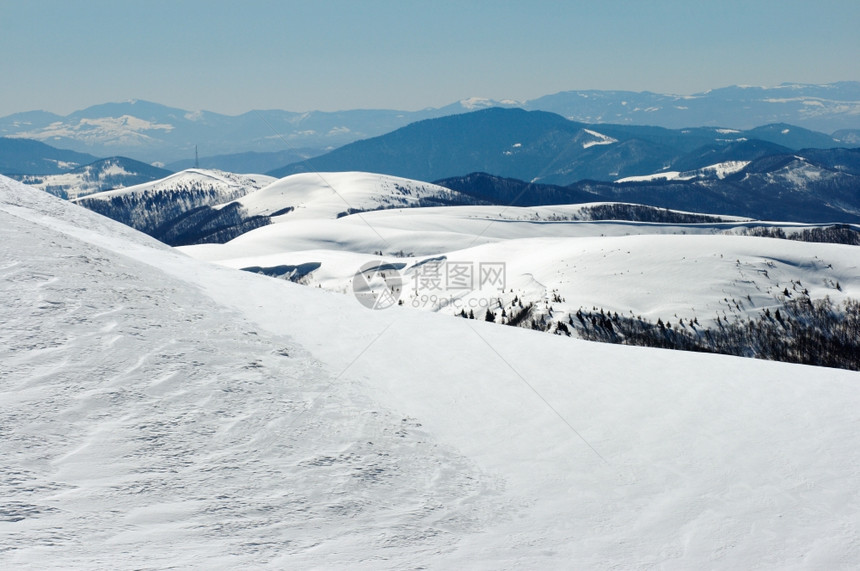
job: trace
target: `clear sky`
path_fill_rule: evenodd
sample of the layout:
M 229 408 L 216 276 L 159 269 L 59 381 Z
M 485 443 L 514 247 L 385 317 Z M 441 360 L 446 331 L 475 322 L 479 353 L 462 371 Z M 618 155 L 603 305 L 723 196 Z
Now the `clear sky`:
M 271 1 L 171 0 L 0 0 L 0 115 L 39 109 L 65 114 L 94 104 L 140 98 L 186 109 L 236 114 L 253 109 L 326 110 L 389 108 L 408 110 L 442 106 L 467 97 L 526 99 L 571 89 L 614 89 L 689 94 L 734 84 L 771 86 L 784 82 L 817 83 L 860 79 L 860 0 L 553 0 L 492 1 L 488 0 L 292 0 Z

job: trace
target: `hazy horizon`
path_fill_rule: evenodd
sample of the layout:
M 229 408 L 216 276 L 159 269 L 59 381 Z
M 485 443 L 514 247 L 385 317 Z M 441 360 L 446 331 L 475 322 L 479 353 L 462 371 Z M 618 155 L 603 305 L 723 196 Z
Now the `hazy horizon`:
M 334 1 L 324 3 L 256 1 L 242 4 L 190 0 L 179 3 L 134 0 L 118 3 L 94 0 L 83 5 L 49 0 L 38 2 L 0 2 L 2 60 L 0 70 L 7 88 L 0 103 L 0 116 L 39 109 L 62 115 L 100 103 L 140 99 L 189 110 L 206 110 L 233 116 L 254 109 L 330 111 L 377 108 L 409 111 L 442 106 L 471 97 L 524 100 L 568 90 L 617 90 L 688 95 L 731 85 L 775 86 L 784 83 L 828 83 L 860 79 L 854 58 L 860 47 L 855 25 L 860 19 L 860 3 L 832 0 L 811 4 L 793 1 L 725 2 L 709 6 L 669 0 L 643 5 L 623 2 L 585 3 L 440 2 Z
M 17 113 L 40 112 L 46 112 L 64 116 L 93 107 L 116 104 L 144 102 L 191 112 L 209 112 L 227 116 L 239 116 L 250 112 L 274 110 L 300 113 L 311 112 L 329 112 L 333 113 L 360 110 L 385 110 L 411 112 L 442 107 L 471 99 L 483 99 L 495 101 L 502 103 L 522 103 L 528 101 L 527 99 L 517 100 L 506 98 L 493 98 L 467 97 L 449 101 L 440 105 L 411 109 L 400 108 L 368 107 L 361 107 L 325 110 L 321 109 L 315 109 L 263 108 L 246 109 L 232 112 L 224 112 L 208 109 L 185 108 L 160 101 L 141 98 L 130 98 L 122 100 L 115 100 L 95 101 L 67 112 L 61 113 L 47 109 L 27 109 L 7 114 L 2 116 L 13 115 Z M 637 91 L 621 89 L 613 90 L 587 89 L 574 89 L 542 94 L 530 99 L 536 99 L 542 96 L 553 95 L 569 91 L 594 91 L 644 93 L 653 93 L 661 95 L 693 96 L 720 89 L 733 87 L 748 88 L 764 88 L 769 89 L 778 88 L 784 85 L 801 85 L 801 82 L 781 82 L 780 84 L 768 85 L 722 85 L 694 93 L 666 92 L 660 92 L 647 90 Z M 842 80 L 827 83 L 832 84 L 857 80 Z M 806 85 L 825 85 L 823 84 L 802 84 Z

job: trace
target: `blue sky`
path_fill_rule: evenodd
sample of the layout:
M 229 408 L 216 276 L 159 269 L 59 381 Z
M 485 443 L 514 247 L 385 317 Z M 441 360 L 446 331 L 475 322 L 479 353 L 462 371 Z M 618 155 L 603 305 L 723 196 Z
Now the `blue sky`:
M 784 82 L 821 83 L 860 79 L 860 2 L 855 0 L 777 1 L 620 1 L 616 0 L 558 1 L 355 1 L 81 0 L 0 0 L 0 116 L 38 108 L 62 114 L 103 102 L 144 99 L 187 109 L 237 114 L 252 109 L 280 108 L 294 111 L 375 108 L 416 109 L 441 106 L 468 97 L 527 99 L 571 89 L 617 89 L 689 94 L 734 84 L 775 85 Z

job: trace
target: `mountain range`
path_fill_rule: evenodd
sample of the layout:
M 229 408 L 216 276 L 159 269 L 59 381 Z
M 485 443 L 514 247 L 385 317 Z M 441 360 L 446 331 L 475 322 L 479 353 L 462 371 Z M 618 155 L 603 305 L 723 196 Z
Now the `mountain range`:
M 846 81 L 821 85 L 786 83 L 774 87 L 732 86 L 710 90 L 692 95 L 675 95 L 646 92 L 614 91 L 567 91 L 530 100 L 525 108 L 555 112 L 573 120 L 591 123 L 614 123 L 656 125 L 671 128 L 706 126 L 746 129 L 769 123 L 789 123 L 829 133 L 842 129 L 860 129 L 860 81 Z
M 831 134 L 837 131 L 844 140 L 857 140 L 860 123 L 860 82 L 849 81 L 823 85 L 785 84 L 771 88 L 729 87 L 691 95 L 678 95 L 616 91 L 568 91 L 527 101 L 467 99 L 439 108 L 414 111 L 392 110 L 347 110 L 338 112 L 259 110 L 231 116 L 205 111 L 191 111 L 144 101 L 100 104 L 63 116 L 43 111 L 22 112 L 0 118 L 0 136 L 33 139 L 101 157 L 123 155 L 163 166 L 194 159 L 196 145 L 203 158 L 249 152 L 268 153 L 300 149 L 307 155 L 321 153 L 357 140 L 378 136 L 415 122 L 490 107 L 512 107 L 553 112 L 580 123 L 640 124 L 676 128 L 707 126 L 746 130 L 763 124 L 786 123 Z M 235 169 L 235 164 L 204 162 L 207 167 Z M 284 165 L 269 163 L 268 170 Z
M 799 222 L 860 222 L 860 149 L 808 149 L 796 152 L 769 154 L 750 161 L 719 163 L 710 168 L 630 178 L 619 182 L 579 181 L 568 186 L 546 185 L 481 173 L 436 180 L 437 184 L 469 195 L 477 199 L 518 206 L 529 206 L 585 202 L 591 200 L 621 201 L 703 213 L 733 215 L 764 220 L 781 220 Z
M 669 176 L 674 173 L 705 169 L 733 162 L 739 165 L 769 155 L 785 154 L 803 148 L 832 148 L 851 144 L 833 136 L 786 124 L 773 124 L 746 130 L 704 127 L 680 129 L 610 124 L 594 125 L 574 122 L 552 113 L 497 107 L 420 121 L 381 136 L 354 142 L 317 157 L 311 148 L 274 152 L 250 152 L 172 163 L 171 168 L 189 168 L 198 162 L 208 169 L 221 163 L 228 172 L 265 172 L 265 167 L 291 160 L 292 164 L 267 172 L 279 178 L 292 173 L 312 171 L 361 171 L 382 173 L 422 180 L 433 180 L 481 172 L 535 182 L 566 185 L 584 179 L 603 181 L 628 180 L 632 177 Z M 166 176 L 166 171 L 124 157 L 112 157 L 106 164 L 96 161 L 82 170 L 78 163 L 94 158 L 26 139 L 2 138 L 3 167 L 9 175 L 61 195 L 83 196 L 92 192 L 134 185 Z
M 808 147 L 829 148 L 847 145 L 831 136 L 784 124 L 774 124 L 743 131 L 731 129 L 703 127 L 680 129 L 610 124 L 592 125 L 575 122 L 553 113 L 518 109 L 491 108 L 474 112 L 421 121 L 381 136 L 354 142 L 317 157 L 304 160 L 268 173 L 279 178 L 296 172 L 367 171 L 423 180 L 434 180 L 476 172 L 483 172 L 535 182 L 566 185 L 584 179 L 611 181 L 626 177 L 672 170 L 692 170 L 727 161 L 750 161 L 764 156 Z

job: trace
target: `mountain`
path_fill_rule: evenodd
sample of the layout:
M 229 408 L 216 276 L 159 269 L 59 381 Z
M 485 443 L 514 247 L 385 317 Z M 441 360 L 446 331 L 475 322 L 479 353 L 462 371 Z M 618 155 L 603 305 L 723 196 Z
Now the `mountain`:
M 7 175 L 30 174 L 58 174 L 95 161 L 97 157 L 87 154 L 69 150 L 59 149 L 38 141 L 18 138 L 0 137 L 0 172 Z
M 269 223 L 267 218 L 247 215 L 239 205 L 222 206 L 271 183 L 275 179 L 262 175 L 241 175 L 219 171 L 199 169 L 189 169 L 162 179 L 121 189 L 97 193 L 75 200 L 76 204 L 128 225 L 167 243 L 175 245 L 197 243 L 203 241 L 226 241 L 245 231 Z
M 140 184 L 163 178 L 172 174 L 171 171 L 151 166 L 151 165 L 123 157 L 113 157 L 97 161 L 61 174 L 37 175 L 18 175 L 12 177 L 28 185 L 64 198 L 77 198 L 98 192 Z
M 506 175 L 510 173 L 536 172 L 542 169 L 547 161 L 547 152 L 557 155 L 559 146 L 567 145 L 572 137 L 586 135 L 578 125 L 553 114 L 509 109 L 492 108 L 461 115 L 454 115 L 418 122 L 385 135 L 347 145 L 324 155 L 272 171 L 271 176 L 281 177 L 299 172 L 368 171 L 423 180 L 442 178 L 437 173 L 458 174 L 480 170 Z
M 832 136 L 819 133 L 784 123 L 776 123 L 750 129 L 743 133 L 746 138 L 766 141 L 793 149 L 814 148 L 828 148 L 853 146 L 845 142 L 841 141 Z
M 337 112 L 294 112 L 275 110 L 260 110 L 232 116 L 204 111 L 189 111 L 140 100 L 98 105 L 62 117 L 40 112 L 13 115 L 0 118 L 0 136 L 37 139 L 100 155 L 129 155 L 148 162 L 173 163 L 182 160 L 193 160 L 196 146 L 205 157 L 252 152 L 268 153 L 307 148 L 314 149 L 330 149 L 360 139 L 390 131 L 419 118 L 438 115 L 439 111 L 407 112 L 392 110 L 360 110 Z
M 629 177 L 616 182 L 582 181 L 563 187 L 533 183 L 481 173 L 438 180 L 437 184 L 471 196 L 489 197 L 498 196 L 503 204 L 530 206 L 576 202 L 588 197 L 592 200 L 631 202 L 666 208 L 713 214 L 726 214 L 763 220 L 781 220 L 797 222 L 860 222 L 860 196 L 857 192 L 860 176 L 860 149 L 808 149 L 789 153 L 767 154 L 751 161 L 732 161 L 714 164 L 707 168 L 687 171 L 662 171 L 648 175 Z M 705 162 L 717 158 L 707 153 Z M 760 150 L 762 145 L 756 145 L 753 150 Z M 774 149 L 764 144 L 768 152 Z
M 681 128 L 695 126 L 727 127 L 737 129 L 750 129 L 762 124 L 787 123 L 829 133 L 841 129 L 860 128 L 860 81 L 848 81 L 822 85 L 786 83 L 773 87 L 732 86 L 690 95 L 675 95 L 646 92 L 614 91 L 567 91 L 530 100 L 524 104 L 524 108 L 544 110 L 560 114 L 572 120 L 588 123 L 613 123 L 657 125 L 670 128 Z
M 750 129 L 764 124 L 785 123 L 827 133 L 860 128 L 860 82 L 841 82 L 823 85 L 785 84 L 771 88 L 729 87 L 691 95 L 674 95 L 620 91 L 568 91 L 527 101 L 500 100 L 472 97 L 439 108 L 414 111 L 369 109 L 332 112 L 308 111 L 257 110 L 233 116 L 204 111 L 191 111 L 138 100 L 98 105 L 63 116 L 41 111 L 18 113 L 0 118 L 0 136 L 33 139 L 100 156 L 128 156 L 176 169 L 194 166 L 188 162 L 170 167 L 173 162 L 193 160 L 195 146 L 206 157 L 253 152 L 265 153 L 304 149 L 322 152 L 359 140 L 379 136 L 418 121 L 493 107 L 510 107 L 553 112 L 580 123 L 599 124 L 651 125 L 674 129 L 704 126 L 737 129 Z M 207 162 L 203 166 L 246 172 L 259 170 L 227 163 Z
M 773 567 L 851 568 L 856 559 L 857 465 L 860 460 L 858 372 L 711 355 L 602 344 L 399 308 L 370 312 L 350 297 L 199 262 L 100 216 L 0 177 L 0 330 L 2 495 L 3 561 L 16 568 L 124 568 L 137 566 L 223 568 L 430 568 Z M 767 241 L 767 256 L 791 261 L 804 258 L 784 241 Z M 646 258 L 627 258 L 622 267 L 658 276 Z M 743 271 L 767 268 L 752 248 Z M 630 239 L 605 244 L 624 258 Z M 762 239 L 736 238 L 721 245 L 763 244 Z M 702 254 L 714 244 L 704 243 L 697 265 L 719 258 Z M 676 237 L 685 247 L 678 258 L 696 248 L 686 237 Z M 672 243 L 643 251 L 665 255 Z
M 791 148 L 764 140 L 742 138 L 736 141 L 728 142 L 717 142 L 705 145 L 693 151 L 673 164 L 672 168 L 681 171 L 688 171 L 700 169 L 704 165 L 711 165 L 729 162 L 748 162 L 766 156 L 791 153 Z
M 272 176 L 281 177 L 299 172 L 370 171 L 423 180 L 434 180 L 476 172 L 487 172 L 503 177 L 562 185 L 585 179 L 610 180 L 673 168 L 677 164 L 685 165 L 685 169 L 706 167 L 714 163 L 706 155 L 715 151 L 742 161 L 760 157 L 770 141 L 770 150 L 806 147 L 840 147 L 841 142 L 822 134 L 782 125 L 764 127 L 749 132 L 726 129 L 700 128 L 673 130 L 658 127 L 611 125 L 587 125 L 567 120 L 556 114 L 518 109 L 491 108 L 468 113 L 421 121 L 382 136 L 349 144 L 321 156 L 305 160 L 270 172 Z M 761 142 L 741 145 L 752 140 Z
M 652 205 L 708 213 L 719 213 L 753 217 L 758 219 L 815 222 L 860 222 L 860 195 L 856 192 L 860 181 L 860 149 L 833 149 L 828 151 L 812 150 L 783 155 L 771 155 L 754 160 L 741 170 L 721 179 L 717 178 L 619 183 L 604 183 L 585 181 L 572 185 L 577 191 L 597 193 L 606 200 L 635 202 Z

